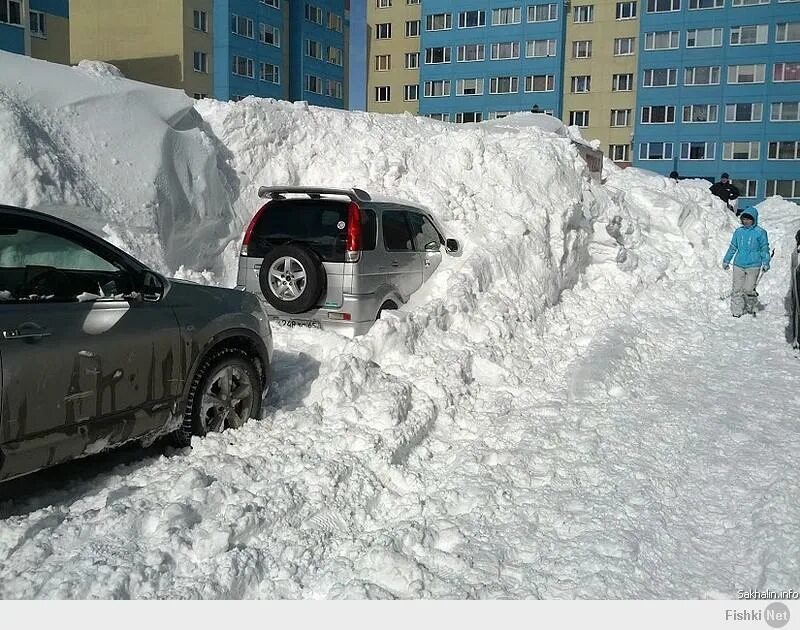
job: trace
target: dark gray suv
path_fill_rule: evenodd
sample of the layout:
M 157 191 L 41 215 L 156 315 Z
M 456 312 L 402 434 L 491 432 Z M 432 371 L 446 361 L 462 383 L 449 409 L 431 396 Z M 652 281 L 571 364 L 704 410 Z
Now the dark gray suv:
M 257 298 L 245 292 L 167 279 L 107 242 L 70 223 L 42 213 L 0 205 L 0 481 L 135 440 L 147 443 L 167 433 L 178 446 L 188 445 L 192 436 L 236 426 L 259 413 L 262 397 L 269 387 L 272 340 L 268 316 Z

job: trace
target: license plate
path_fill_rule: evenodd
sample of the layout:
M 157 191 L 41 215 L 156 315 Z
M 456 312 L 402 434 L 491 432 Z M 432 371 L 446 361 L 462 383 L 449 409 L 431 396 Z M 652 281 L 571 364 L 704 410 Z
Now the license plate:
M 306 320 L 284 319 L 277 319 L 276 322 L 280 325 L 291 328 L 298 327 L 312 328 L 317 329 L 321 329 L 320 321 L 312 320 Z

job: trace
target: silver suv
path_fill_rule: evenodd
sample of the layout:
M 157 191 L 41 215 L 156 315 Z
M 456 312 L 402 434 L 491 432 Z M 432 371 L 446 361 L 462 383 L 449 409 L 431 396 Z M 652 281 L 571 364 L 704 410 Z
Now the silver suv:
M 263 395 L 270 386 L 270 364 L 273 347 L 269 320 L 260 300 L 247 293 L 167 279 L 105 241 L 72 224 L 46 214 L 0 205 L 0 481 L 136 440 L 147 442 L 167 433 L 178 446 L 188 445 L 192 436 L 236 426 L 259 413 Z
M 291 187 L 260 187 L 258 197 L 270 199 L 255 214 L 245 232 L 239 262 L 237 287 L 264 297 L 273 321 L 285 325 L 333 329 L 344 333 L 361 334 L 367 331 L 383 310 L 399 308 L 434 272 L 442 260 L 442 250 L 451 255 L 460 255 L 460 243 L 455 239 L 445 237 L 443 229 L 428 209 L 413 204 L 386 198 L 374 198 L 361 189 Z

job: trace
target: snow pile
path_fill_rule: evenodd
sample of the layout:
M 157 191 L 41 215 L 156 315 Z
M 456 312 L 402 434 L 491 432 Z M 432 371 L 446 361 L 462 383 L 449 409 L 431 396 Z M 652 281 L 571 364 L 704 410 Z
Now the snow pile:
M 4 149 L 6 171 L 0 179 L 0 198 L 4 203 L 29 207 L 57 206 L 60 214 L 78 223 L 103 224 L 105 235 L 114 237 L 137 257 L 169 274 L 182 265 L 221 272 L 219 255 L 231 232 L 232 204 L 238 196 L 235 176 L 224 162 L 224 150 L 217 145 L 194 110 L 193 101 L 181 92 L 126 80 L 104 63 L 87 61 L 72 69 L 0 51 L 0 143 Z
M 15 93 L 9 93 L 0 112 L 23 111 L 29 116 L 1 138 L 28 166 L 0 176 L 0 190 L 20 191 L 56 204 L 93 202 L 99 216 L 112 220 L 122 242 L 146 259 L 206 281 L 232 282 L 241 228 L 258 206 L 258 185 L 354 186 L 429 205 L 464 246 L 462 258 L 450 258 L 402 310 L 386 314 L 364 338 L 347 339 L 326 331 L 276 329 L 273 390 L 260 423 L 194 441 L 192 451 L 113 465 L 122 453 L 72 465 L 79 473 L 51 489 L 56 473 L 41 475 L 39 491 L 0 504 L 0 597 L 735 597 L 737 588 L 785 588 L 800 571 L 797 547 L 800 507 L 790 499 L 800 483 L 795 426 L 800 403 L 791 396 L 797 364 L 783 339 L 788 255 L 798 225 L 796 205 L 773 199 L 761 205 L 762 223 L 778 248 L 772 271 L 759 286 L 764 307 L 756 320 L 732 320 L 719 297 L 731 281 L 718 269 L 736 219 L 698 182 L 674 182 L 638 169 L 608 168 L 605 185 L 593 183 L 569 136 L 530 124 L 526 116 L 464 127 L 409 116 L 364 115 L 251 98 L 235 104 L 200 101 L 206 154 L 231 178 L 228 211 L 215 223 L 175 204 L 168 231 L 139 206 L 142 194 L 128 180 L 146 176 L 163 183 L 168 197 L 180 180 L 182 152 L 155 168 L 129 157 L 128 179 L 103 179 L 97 166 L 84 179 L 47 162 L 26 125 L 32 119 Z M 39 94 L 36 121 L 63 122 L 57 145 L 65 138 L 108 166 L 122 149 L 126 121 L 103 109 L 119 85 L 137 86 L 118 78 L 95 77 L 85 89 L 95 94 L 91 137 L 80 119 L 64 122 L 62 111 L 50 111 Z M 162 108 L 171 91 L 137 91 L 141 111 Z M 223 258 L 204 259 L 180 240 L 192 236 Z M 133 228 L 141 220 L 152 240 L 141 242 Z M 101 206 L 93 185 L 116 199 Z M 179 226 L 194 220 L 200 230 L 188 235 Z M 167 115 L 147 123 L 163 131 Z M 747 372 L 743 388 L 733 377 Z

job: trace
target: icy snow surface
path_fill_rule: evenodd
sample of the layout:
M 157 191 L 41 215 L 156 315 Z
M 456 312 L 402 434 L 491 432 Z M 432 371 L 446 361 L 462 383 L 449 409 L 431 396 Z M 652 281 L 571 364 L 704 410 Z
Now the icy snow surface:
M 775 198 L 759 206 L 762 222 L 777 249 L 772 269 L 759 285 L 763 309 L 756 318 L 732 319 L 724 299 L 731 278 L 719 266 L 736 221 L 699 181 L 674 183 L 645 171 L 608 167 L 605 185 L 592 182 L 569 138 L 539 128 L 523 115 L 499 125 L 451 125 L 414 117 L 349 113 L 267 100 L 198 103 L 199 119 L 181 94 L 128 81 L 111 73 L 50 66 L 0 53 L 0 141 L 9 165 L 0 175 L 0 195 L 8 202 L 52 207 L 101 231 L 159 269 L 208 282 L 231 284 L 241 229 L 258 205 L 257 186 L 275 184 L 352 186 L 428 204 L 464 245 L 464 257 L 446 259 L 431 282 L 398 312 L 387 313 L 368 335 L 352 340 L 322 331 L 276 329 L 275 381 L 261 418 L 238 430 L 194 440 L 191 451 L 120 459 L 94 469 L 91 458 L 65 478 L 44 472 L 37 491 L 0 501 L 0 596 L 5 598 L 188 597 L 221 598 L 670 598 L 735 597 L 737 588 L 790 588 L 800 578 L 800 477 L 795 353 L 786 342 L 788 265 L 800 219 L 797 205 Z

